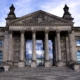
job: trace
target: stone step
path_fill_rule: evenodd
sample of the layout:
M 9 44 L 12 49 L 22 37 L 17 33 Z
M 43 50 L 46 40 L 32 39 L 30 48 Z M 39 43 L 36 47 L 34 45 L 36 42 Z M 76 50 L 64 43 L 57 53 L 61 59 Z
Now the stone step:
M 68 67 L 56 67 L 54 66 L 49 68 L 41 67 L 34 68 L 28 67 L 20 68 L 16 67 L 12 67 L 10 70 L 10 71 L 5 72 L 1 72 L 0 75 L 0 80 L 61 80 L 59 79 L 64 80 L 80 80 L 80 70 L 79 72 L 75 72 L 75 71 Z
M 11 68 L 10 71 L 17 71 L 15 72 L 20 71 L 24 71 L 28 72 L 26 71 L 31 72 L 44 72 L 57 71 L 73 71 L 71 68 L 67 67 L 53 67 L 55 66 L 49 68 L 41 67 L 34 68 L 28 67 L 21 68 L 15 67 Z

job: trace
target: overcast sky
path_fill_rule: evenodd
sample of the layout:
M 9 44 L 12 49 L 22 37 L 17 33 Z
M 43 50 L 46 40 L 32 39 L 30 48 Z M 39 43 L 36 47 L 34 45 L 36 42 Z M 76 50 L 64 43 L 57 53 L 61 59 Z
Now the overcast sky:
M 73 19 L 74 17 L 74 22 L 75 22 L 74 26 L 80 26 L 80 8 L 79 10 L 80 6 L 80 0 L 0 0 L 0 26 L 5 26 L 5 17 L 6 19 L 8 12 L 9 14 L 9 8 L 13 3 L 16 9 L 15 8 L 15 12 L 17 17 L 21 17 L 22 16 L 33 12 L 38 10 L 42 10 L 48 12 L 57 16 L 62 17 L 63 15 L 63 8 L 66 3 L 70 8 L 70 10 L 69 10 L 72 15 Z

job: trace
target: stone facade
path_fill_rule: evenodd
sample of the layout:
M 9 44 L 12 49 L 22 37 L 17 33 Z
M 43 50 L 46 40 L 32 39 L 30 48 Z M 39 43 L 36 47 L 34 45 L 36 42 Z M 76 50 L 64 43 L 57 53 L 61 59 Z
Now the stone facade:
M 74 27 L 73 24 L 73 18 L 72 18 L 70 13 L 69 12 L 69 7 L 66 5 L 65 4 L 63 17 L 58 17 L 54 15 L 41 10 L 34 12 L 30 14 L 26 15 L 22 17 L 17 18 L 14 12 L 15 9 L 13 5 L 10 7 L 10 11 L 7 18 L 6 19 L 6 27 L 0 27 L 0 41 L 1 39 L 3 44 L 0 48 L 0 52 L 1 50 L 3 53 L 3 63 L 9 65 L 10 67 L 14 66 L 23 67 L 25 66 L 25 40 L 30 38 L 31 40 L 32 38 L 32 58 L 31 67 L 37 67 L 36 62 L 36 49 L 35 42 L 37 38 L 41 38 L 42 39 L 44 43 L 45 55 L 45 62 L 44 66 L 47 67 L 51 67 L 49 58 L 48 43 L 48 39 L 50 38 L 54 43 L 54 53 L 56 53 L 52 56 L 54 56 L 53 64 L 54 62 L 55 66 L 73 66 L 75 70 L 76 69 L 79 68 L 77 62 L 76 53 L 79 49 L 80 51 L 80 47 L 77 47 L 76 44 L 76 40 L 80 39 L 80 28 L 78 27 Z M 41 34 L 43 35 L 41 36 L 39 37 L 37 33 L 39 32 Z M 30 33 L 32 35 L 27 35 Z M 77 66 L 75 65 L 77 64 Z M 43 31 L 43 34 L 42 33 Z

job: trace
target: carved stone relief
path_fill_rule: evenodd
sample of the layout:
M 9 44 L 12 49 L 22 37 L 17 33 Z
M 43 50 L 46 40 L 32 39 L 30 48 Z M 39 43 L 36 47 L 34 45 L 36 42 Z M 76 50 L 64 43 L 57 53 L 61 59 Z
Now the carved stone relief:
M 41 13 L 37 14 L 37 15 L 32 17 L 32 18 L 28 20 L 26 19 L 22 21 L 24 25 L 25 24 L 29 25 L 32 24 L 36 24 L 40 25 L 45 24 L 50 24 L 48 23 L 52 24 L 52 23 L 56 21 L 54 20 L 49 18 L 49 16 L 42 14 L 44 13 Z

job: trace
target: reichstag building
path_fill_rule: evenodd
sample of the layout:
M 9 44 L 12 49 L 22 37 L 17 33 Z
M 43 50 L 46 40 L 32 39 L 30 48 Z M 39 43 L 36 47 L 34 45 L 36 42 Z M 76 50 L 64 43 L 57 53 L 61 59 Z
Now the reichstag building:
M 6 71 L 10 70 L 8 69 L 14 66 L 19 67 L 38 67 L 42 66 L 44 67 L 59 66 L 57 67 L 67 66 L 71 67 L 75 70 L 79 70 L 80 68 L 80 32 L 80 28 L 75 26 L 74 25 L 73 19 L 70 12 L 69 13 L 69 8 L 66 4 L 63 9 L 64 11 L 63 16 L 61 17 L 56 16 L 47 12 L 40 10 L 37 11 L 26 15 L 21 17 L 16 17 L 15 10 L 15 9 L 14 5 L 11 5 L 10 10 L 10 11 L 7 16 L 6 21 L 6 26 L 4 27 L 0 27 L 0 67 L 4 67 L 5 71 Z

